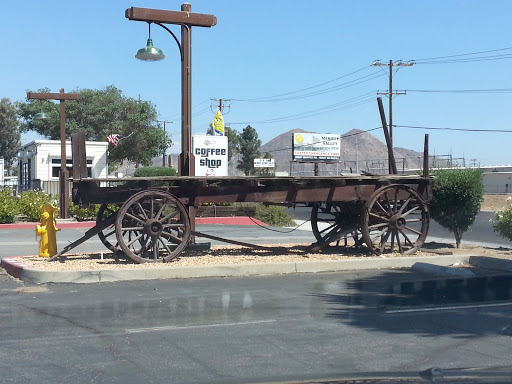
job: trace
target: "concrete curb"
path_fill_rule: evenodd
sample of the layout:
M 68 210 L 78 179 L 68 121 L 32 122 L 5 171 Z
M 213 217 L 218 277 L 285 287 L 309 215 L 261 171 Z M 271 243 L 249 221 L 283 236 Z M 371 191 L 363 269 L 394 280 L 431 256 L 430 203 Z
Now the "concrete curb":
M 457 268 L 448 266 L 435 265 L 430 263 L 418 262 L 412 265 L 411 269 L 418 272 L 431 275 L 451 277 L 474 277 L 475 273 L 470 270 Z
M 493 257 L 475 256 L 471 256 L 469 259 L 469 263 L 474 266 L 483 268 L 488 269 L 505 271 L 512 272 L 512 259 L 502 259 Z
M 372 258 L 326 261 L 309 261 L 274 263 L 265 264 L 261 263 L 187 267 L 140 268 L 126 269 L 112 269 L 81 271 L 52 271 L 37 269 L 15 259 L 20 257 L 9 257 L 3 258 L 0 265 L 11 275 L 24 281 L 34 283 L 91 283 L 135 280 L 176 279 L 206 277 L 224 277 L 268 275 L 331 272 L 358 270 L 410 268 L 416 263 L 428 260 L 429 264 L 445 266 L 457 263 L 469 263 L 470 255 L 444 255 L 442 256 L 383 258 Z
M 467 263 L 482 268 L 494 270 L 512 271 L 512 260 L 489 257 L 464 255 L 443 255 L 437 256 L 382 258 L 370 258 L 324 261 L 306 261 L 263 264 L 265 263 L 221 265 L 209 266 L 119 269 L 112 269 L 81 271 L 52 271 L 37 269 L 21 261 L 17 261 L 18 257 L 7 257 L 2 259 L 0 265 L 12 276 L 31 283 L 93 283 L 138 280 L 173 279 L 178 279 L 208 277 L 234 277 L 285 274 L 313 273 L 381 269 L 406 268 L 417 269 L 419 264 L 427 273 L 439 276 L 470 277 L 469 275 L 462 276 L 456 268 L 448 268 L 446 267 L 458 263 Z

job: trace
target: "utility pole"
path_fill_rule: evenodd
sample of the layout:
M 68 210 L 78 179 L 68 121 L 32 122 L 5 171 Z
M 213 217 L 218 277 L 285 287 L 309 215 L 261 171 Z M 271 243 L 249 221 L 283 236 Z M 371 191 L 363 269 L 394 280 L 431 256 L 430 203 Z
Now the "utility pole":
M 389 133 L 391 144 L 393 146 L 393 126 L 392 107 L 392 103 L 393 95 L 402 95 L 407 93 L 405 91 L 399 92 L 393 92 L 393 67 L 402 67 L 411 66 L 415 64 L 414 62 L 409 62 L 405 63 L 401 61 L 395 62 L 391 60 L 387 63 L 382 63 L 378 60 L 371 64 L 374 66 L 389 66 L 389 87 L 388 92 L 378 92 L 377 95 L 384 95 L 388 96 L 389 100 L 389 110 L 388 114 L 389 122 Z
M 219 103 L 214 105 L 212 103 L 211 106 L 212 107 L 216 106 L 222 114 L 225 114 L 223 109 L 227 108 L 228 110 L 229 111 L 225 113 L 229 113 L 230 108 L 230 104 L 226 104 L 232 101 L 230 100 L 232 99 L 213 99 L 212 97 L 211 102 L 214 103 Z
M 156 121 L 162 123 L 163 123 L 164 137 L 167 138 L 166 133 L 166 123 L 174 123 L 171 121 Z M 162 161 L 163 161 L 162 166 L 165 167 L 166 165 L 166 149 L 163 150 L 163 154 Z

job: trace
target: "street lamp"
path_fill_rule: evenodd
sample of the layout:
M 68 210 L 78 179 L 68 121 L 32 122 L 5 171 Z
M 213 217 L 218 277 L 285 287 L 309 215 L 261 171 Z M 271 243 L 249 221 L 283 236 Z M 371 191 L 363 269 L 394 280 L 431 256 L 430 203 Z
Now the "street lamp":
M 179 166 L 179 171 L 181 176 L 189 176 L 194 174 L 193 161 L 193 157 L 191 149 L 191 26 L 211 27 L 217 24 L 216 16 L 206 14 L 192 13 L 190 3 L 184 3 L 181 7 L 181 11 L 169 11 L 163 10 L 132 7 L 125 10 L 125 17 L 133 21 L 143 21 L 149 23 L 149 32 L 152 23 L 158 25 L 171 34 L 177 44 L 180 51 L 181 65 L 181 143 L 182 151 L 180 155 Z M 163 59 L 165 56 L 162 51 L 154 47 L 150 34 L 146 46 L 137 52 L 136 58 L 143 60 L 155 61 Z M 172 24 L 181 26 L 181 44 L 173 32 L 163 24 Z

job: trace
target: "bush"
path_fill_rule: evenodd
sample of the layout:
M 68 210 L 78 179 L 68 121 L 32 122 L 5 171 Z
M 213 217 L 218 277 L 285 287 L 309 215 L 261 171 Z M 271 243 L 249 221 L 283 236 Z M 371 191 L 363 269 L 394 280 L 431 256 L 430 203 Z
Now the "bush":
M 162 167 L 141 167 L 136 169 L 134 173 L 134 177 L 148 177 L 169 176 L 177 176 L 177 172 L 174 168 Z
M 294 221 L 291 215 L 286 211 L 284 207 L 272 205 L 257 204 L 255 218 L 269 225 L 274 226 L 289 226 L 294 225 Z
M 98 204 L 93 204 L 86 208 L 81 208 L 77 205 L 74 205 L 71 201 L 70 204 L 70 212 L 69 210 L 70 215 L 76 219 L 77 221 L 96 220 L 100 205 Z
M 4 224 L 5 223 L 12 223 L 18 213 L 18 209 L 17 198 L 12 195 L 12 189 L 8 188 L 0 188 L 0 223 Z
M 434 220 L 454 234 L 457 248 L 459 248 L 463 232 L 468 230 L 473 223 L 480 210 L 481 204 L 483 200 L 483 190 L 482 171 L 471 169 L 454 169 L 452 170 L 440 170 L 434 172 L 435 178 L 433 189 L 433 196 L 430 206 L 431 216 Z
M 499 236 L 512 242 L 512 206 L 506 210 L 501 212 L 497 212 L 493 221 L 492 219 L 492 223 L 494 231 L 498 233 Z
M 19 213 L 26 216 L 29 221 L 36 222 L 40 222 L 40 213 L 39 209 L 45 204 L 49 203 L 57 206 L 56 199 L 50 195 L 40 190 L 31 190 L 20 193 L 18 201 Z

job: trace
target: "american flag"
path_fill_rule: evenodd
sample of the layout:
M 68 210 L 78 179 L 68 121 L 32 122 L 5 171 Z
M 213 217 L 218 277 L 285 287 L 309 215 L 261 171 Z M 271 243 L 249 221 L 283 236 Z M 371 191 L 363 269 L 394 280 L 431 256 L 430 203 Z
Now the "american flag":
M 119 141 L 125 137 L 124 135 L 120 134 L 110 134 L 107 138 L 108 142 L 110 142 L 114 147 L 118 145 Z

